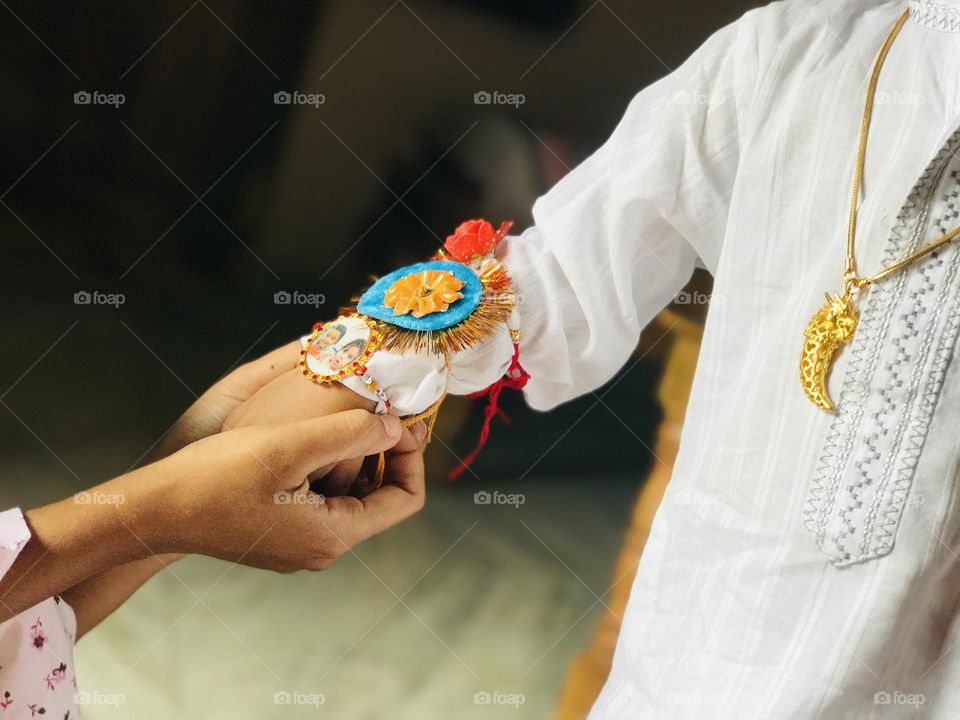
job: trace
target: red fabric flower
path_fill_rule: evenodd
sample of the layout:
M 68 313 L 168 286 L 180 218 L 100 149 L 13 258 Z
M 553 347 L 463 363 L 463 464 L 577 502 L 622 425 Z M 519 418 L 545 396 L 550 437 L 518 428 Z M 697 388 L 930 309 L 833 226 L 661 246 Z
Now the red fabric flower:
M 468 220 L 457 227 L 453 235 L 448 236 L 444 246 L 449 255 L 454 259 L 460 262 L 470 262 L 475 256 L 487 254 L 506 235 L 513 223 L 508 221 L 502 224 L 499 230 L 494 230 L 492 224 L 485 220 Z

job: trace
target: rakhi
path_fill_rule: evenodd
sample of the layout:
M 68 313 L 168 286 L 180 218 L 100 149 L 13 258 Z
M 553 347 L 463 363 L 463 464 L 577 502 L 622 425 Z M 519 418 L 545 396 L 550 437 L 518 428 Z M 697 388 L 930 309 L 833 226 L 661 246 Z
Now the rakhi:
M 516 295 L 507 272 L 493 251 L 514 224 L 510 221 L 502 223 L 496 231 L 491 223 L 483 219 L 465 221 L 447 239 L 443 247 L 431 261 L 401 268 L 377 280 L 356 302 L 359 311 L 383 321 L 384 349 L 425 351 L 443 355 L 448 363 L 450 355 L 475 345 L 509 324 L 516 304 Z M 470 399 L 489 397 L 477 446 L 448 474 L 451 481 L 468 469 L 488 439 L 493 418 L 502 414 L 497 405 L 503 388 L 522 389 L 529 378 L 519 362 L 520 330 L 509 327 L 514 349 L 507 375 L 480 392 L 471 394 Z M 439 400 L 431 410 L 431 428 Z
M 365 385 L 383 404 L 388 412 L 391 405 L 388 397 L 367 368 L 367 361 L 383 344 L 383 334 L 376 321 L 359 313 L 347 311 L 328 323 L 315 323 L 312 333 L 305 341 L 300 354 L 299 368 L 308 379 L 319 384 L 337 381 L 351 375 L 359 376 Z
M 529 377 L 519 364 L 519 329 L 509 326 L 517 301 L 508 273 L 493 251 L 514 223 L 505 221 L 497 230 L 486 220 L 470 220 L 460 225 L 431 260 L 403 267 L 380 278 L 334 321 L 316 325 L 301 354 L 300 367 L 305 376 L 317 383 L 336 381 L 355 374 L 390 409 L 388 397 L 366 365 L 377 350 L 440 354 L 449 368 L 451 356 L 485 340 L 504 328 L 509 328 L 515 350 L 506 377 L 471 397 L 490 396 L 478 447 L 451 474 L 452 478 L 467 468 L 487 440 L 501 390 L 506 387 L 521 389 Z M 428 440 L 440 406 L 446 394 L 445 389 L 440 398 L 422 413 L 401 418 L 404 428 L 422 421 L 427 425 Z M 382 452 L 376 464 L 374 488 L 382 483 L 385 461 Z
M 382 349 L 396 351 L 430 352 L 447 357 L 467 349 L 491 336 L 509 321 L 516 303 L 510 279 L 502 264 L 493 254 L 494 248 L 510 229 L 512 222 L 504 222 L 497 231 L 486 220 L 472 220 L 461 224 L 433 259 L 398 269 L 380 278 L 355 301 L 358 312 L 381 321 L 383 340 Z

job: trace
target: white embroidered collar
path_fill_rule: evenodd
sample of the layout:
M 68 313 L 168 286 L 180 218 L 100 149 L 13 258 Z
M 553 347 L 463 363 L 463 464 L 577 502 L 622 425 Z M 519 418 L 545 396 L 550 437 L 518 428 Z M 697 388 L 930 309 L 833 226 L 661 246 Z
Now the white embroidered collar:
M 925 27 L 948 32 L 960 32 L 960 4 L 955 0 L 910 0 L 910 18 L 912 22 Z

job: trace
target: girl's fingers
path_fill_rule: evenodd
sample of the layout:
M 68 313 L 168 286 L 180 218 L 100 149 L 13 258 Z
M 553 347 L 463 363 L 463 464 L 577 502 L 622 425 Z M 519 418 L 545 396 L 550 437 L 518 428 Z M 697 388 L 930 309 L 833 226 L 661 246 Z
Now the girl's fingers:
M 275 454 L 286 467 L 282 468 L 304 477 L 319 468 L 355 458 L 374 454 L 392 448 L 400 438 L 402 431 L 399 419 L 389 415 L 376 415 L 363 410 L 349 410 L 324 417 L 262 429 L 267 443 L 276 445 L 280 452 Z
M 328 515 L 325 521 L 341 537 L 348 538 L 352 546 L 397 524 L 422 509 L 425 501 L 425 477 L 422 451 L 415 451 L 388 454 L 384 485 L 358 500 L 354 498 L 327 498 Z
M 348 495 L 350 489 L 356 481 L 360 472 L 364 461 L 364 457 L 357 457 L 339 462 L 332 467 L 325 468 L 323 472 L 311 474 L 312 486 L 316 491 L 328 496 Z

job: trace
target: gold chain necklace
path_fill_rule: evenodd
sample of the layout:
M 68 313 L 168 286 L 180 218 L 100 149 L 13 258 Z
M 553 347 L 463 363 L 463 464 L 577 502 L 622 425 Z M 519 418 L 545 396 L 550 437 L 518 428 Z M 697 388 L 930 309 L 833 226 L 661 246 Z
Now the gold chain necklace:
M 835 410 L 826 390 L 826 380 L 835 355 L 839 348 L 851 340 L 857 328 L 859 316 L 853 300 L 859 291 L 915 262 L 960 235 L 960 226 L 902 260 L 866 277 L 859 277 L 856 268 L 854 252 L 858 205 L 865 160 L 868 134 L 879 75 L 890 48 L 909 16 L 908 9 L 898 20 L 886 40 L 876 60 L 868 87 L 862 119 L 850 210 L 842 293 L 826 294 L 826 302 L 811 319 L 805 330 L 805 340 L 800 362 L 800 377 L 803 389 L 808 398 L 818 407 L 829 412 Z

